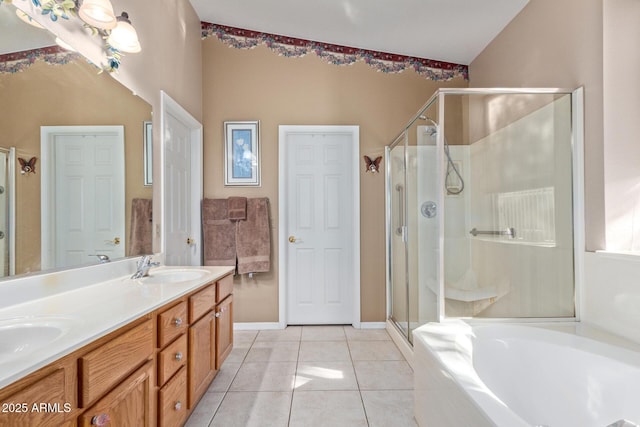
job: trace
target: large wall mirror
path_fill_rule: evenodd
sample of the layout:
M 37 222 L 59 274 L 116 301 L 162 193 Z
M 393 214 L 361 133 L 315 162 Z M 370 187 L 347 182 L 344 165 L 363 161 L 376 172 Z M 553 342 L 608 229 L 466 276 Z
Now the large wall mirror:
M 151 240 L 151 217 L 142 220 L 141 214 L 149 215 L 152 188 L 144 182 L 144 123 L 151 120 L 151 106 L 115 80 L 107 73 L 102 73 L 77 54 L 70 57 L 66 54 L 48 55 L 46 61 L 36 56 L 34 62 L 16 67 L 6 67 L 9 54 L 55 45 L 55 37 L 45 30 L 32 27 L 18 19 L 14 6 L 3 2 L 0 6 L 0 125 L 0 229 L 0 266 L 0 277 L 6 277 L 11 273 L 20 274 L 36 272 L 46 268 L 61 268 L 100 262 L 96 256 L 89 256 L 104 251 L 98 247 L 78 250 L 74 255 L 43 262 L 42 220 L 71 218 L 76 221 L 67 221 L 68 227 L 86 225 L 86 220 L 78 219 L 82 204 L 77 198 L 81 186 L 88 185 L 93 189 L 81 197 L 93 197 L 89 204 L 100 218 L 88 230 L 77 230 L 69 240 L 80 241 L 113 218 L 120 217 L 123 234 L 98 237 L 113 246 L 121 245 L 121 250 L 113 252 L 126 256 L 139 254 L 144 246 L 141 241 Z M 86 140 L 86 146 L 93 144 L 90 131 L 87 135 L 77 134 L 64 144 L 49 151 L 48 155 L 41 150 L 42 127 L 81 129 L 96 127 L 119 127 L 123 130 L 124 148 L 114 149 L 124 158 L 124 165 L 120 169 L 124 175 L 123 202 L 116 213 L 110 212 L 114 205 L 106 199 L 111 188 L 93 184 L 75 169 L 68 173 L 77 175 L 74 186 L 67 186 L 67 197 L 76 197 L 71 202 L 60 199 L 51 212 L 41 208 L 42 193 L 49 184 L 42 185 L 42 171 L 56 167 L 51 158 L 58 159 L 67 151 L 71 163 L 76 162 L 95 175 L 101 173 L 90 162 L 103 160 L 110 155 L 99 147 L 90 155 L 74 148 L 74 142 L 82 145 L 82 139 Z M 35 158 L 35 173 L 23 170 L 20 159 L 27 163 Z M 136 205 L 142 202 L 147 208 L 140 205 L 136 214 L 132 215 L 134 200 Z M 13 236 L 15 248 L 9 246 L 9 236 Z M 14 192 L 8 184 L 14 178 Z M 9 220 L 13 208 L 13 228 Z M 41 164 L 44 153 L 47 164 Z M 61 240 L 54 237 L 54 245 Z

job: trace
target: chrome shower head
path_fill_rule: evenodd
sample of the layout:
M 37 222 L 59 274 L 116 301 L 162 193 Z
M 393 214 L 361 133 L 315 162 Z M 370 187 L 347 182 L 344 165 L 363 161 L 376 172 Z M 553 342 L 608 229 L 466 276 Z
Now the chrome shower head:
M 418 118 L 422 120 L 423 120 L 430 122 L 436 129 L 436 131 L 437 133 L 438 125 L 434 120 L 429 117 L 425 115 L 419 115 Z

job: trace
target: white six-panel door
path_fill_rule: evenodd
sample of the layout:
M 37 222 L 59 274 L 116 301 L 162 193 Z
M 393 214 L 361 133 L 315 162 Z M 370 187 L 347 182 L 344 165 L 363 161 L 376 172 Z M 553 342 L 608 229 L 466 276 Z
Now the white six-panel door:
M 113 259 L 124 257 L 126 243 L 125 222 L 124 132 L 122 126 L 73 126 L 69 127 L 41 127 L 43 160 L 42 171 L 43 187 L 42 219 L 43 229 L 42 268 L 73 266 L 94 261 L 93 254 L 104 254 Z
M 359 298 L 359 242 L 354 236 L 359 235 L 359 197 L 356 164 L 358 140 L 357 127 L 327 126 L 322 128 L 298 126 L 283 135 L 281 126 L 281 146 L 285 160 L 283 182 L 284 194 L 280 194 L 280 206 L 284 206 L 285 225 L 281 231 L 285 234 L 283 253 L 285 270 L 279 273 L 285 276 L 286 286 L 287 324 L 351 324 L 359 322 L 359 307 L 356 303 Z
M 162 91 L 161 95 L 162 107 L 162 124 L 164 191 L 163 191 L 165 239 L 163 245 L 166 265 L 202 265 L 201 231 L 202 169 L 202 125 L 177 103 Z

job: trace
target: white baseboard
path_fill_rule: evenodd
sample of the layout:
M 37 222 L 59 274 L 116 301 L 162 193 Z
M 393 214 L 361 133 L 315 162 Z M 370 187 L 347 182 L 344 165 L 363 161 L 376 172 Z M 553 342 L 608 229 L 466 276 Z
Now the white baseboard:
M 273 330 L 284 329 L 285 326 L 278 322 L 234 322 L 234 330 Z M 385 322 L 360 322 L 360 329 L 384 329 L 387 327 Z
M 283 329 L 280 323 L 276 322 L 234 322 L 234 330 L 272 330 Z
M 386 327 L 386 322 L 361 322 L 360 324 L 360 328 L 363 329 L 385 329 Z

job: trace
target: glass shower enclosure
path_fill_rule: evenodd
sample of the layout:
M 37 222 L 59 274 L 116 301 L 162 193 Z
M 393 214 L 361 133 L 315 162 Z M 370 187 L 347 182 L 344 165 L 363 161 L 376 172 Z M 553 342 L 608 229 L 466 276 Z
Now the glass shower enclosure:
M 580 255 L 578 248 L 583 248 L 581 228 L 582 180 L 582 90 L 542 89 L 439 89 L 386 149 L 387 286 L 388 318 L 411 343 L 411 330 L 423 324 L 453 317 L 484 319 L 576 319 Z

